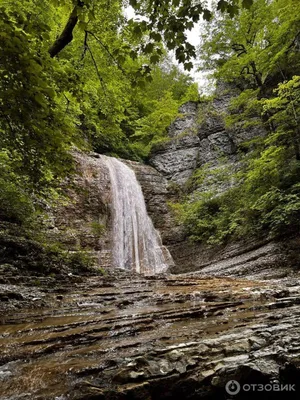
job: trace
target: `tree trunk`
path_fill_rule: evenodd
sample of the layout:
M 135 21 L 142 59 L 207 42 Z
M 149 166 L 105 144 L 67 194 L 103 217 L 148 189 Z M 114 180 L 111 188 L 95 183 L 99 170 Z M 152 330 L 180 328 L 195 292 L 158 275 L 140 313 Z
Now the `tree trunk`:
M 83 7 L 83 2 L 79 0 L 78 0 L 77 4 L 72 11 L 66 24 L 65 27 L 59 37 L 58 37 L 48 51 L 52 59 L 71 42 L 73 38 L 73 31 L 78 21 L 78 7 Z

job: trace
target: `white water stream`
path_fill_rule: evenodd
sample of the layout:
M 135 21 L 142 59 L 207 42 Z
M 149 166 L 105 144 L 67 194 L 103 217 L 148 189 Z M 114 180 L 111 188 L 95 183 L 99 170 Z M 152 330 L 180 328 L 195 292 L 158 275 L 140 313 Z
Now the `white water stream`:
M 147 213 L 144 197 L 140 186 L 136 178 L 134 171 L 122 162 L 115 158 L 111 157 L 102 156 L 109 170 L 111 183 L 113 219 L 113 263 L 115 267 L 124 269 L 133 270 L 138 273 L 149 274 L 156 274 L 166 271 L 168 267 L 168 261 L 171 257 L 167 249 L 162 246 L 160 235 L 155 229 L 151 220 Z

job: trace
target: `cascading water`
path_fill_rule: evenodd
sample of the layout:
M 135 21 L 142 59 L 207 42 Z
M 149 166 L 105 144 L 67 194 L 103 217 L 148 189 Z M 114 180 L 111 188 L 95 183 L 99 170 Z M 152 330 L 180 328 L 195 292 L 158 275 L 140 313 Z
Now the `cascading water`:
M 111 183 L 113 218 L 113 263 L 115 267 L 136 271 L 137 273 L 150 274 L 160 273 L 166 271 L 168 267 L 168 261 L 171 257 L 166 249 L 163 248 L 159 234 L 155 229 L 151 220 L 147 213 L 144 197 L 140 186 L 136 178 L 134 171 L 122 162 L 115 158 L 111 157 L 102 156 L 109 170 Z

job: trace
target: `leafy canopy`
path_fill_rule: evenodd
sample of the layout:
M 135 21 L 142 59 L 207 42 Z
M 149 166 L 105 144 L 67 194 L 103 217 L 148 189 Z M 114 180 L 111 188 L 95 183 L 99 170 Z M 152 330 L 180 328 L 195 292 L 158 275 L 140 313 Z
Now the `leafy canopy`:
M 146 157 L 153 143 L 167 134 L 166 128 L 177 113 L 177 109 L 182 102 L 196 96 L 197 90 L 190 77 L 182 72 L 169 61 L 162 42 L 142 53 L 137 51 L 138 46 L 150 44 L 149 31 L 139 40 L 123 14 L 122 4 L 119 0 L 105 1 L 78 1 L 32 0 L 16 1 L 8 0 L 0 9 L 0 148 L 2 173 L 0 178 L 1 204 L 1 217 L 24 223 L 38 210 L 45 199 L 49 200 L 59 188 L 60 182 L 73 172 L 71 150 L 75 147 L 139 160 Z
M 207 28 L 203 35 L 200 51 L 203 69 L 214 69 L 213 73 L 217 79 L 234 84 L 240 89 L 240 94 L 231 100 L 230 113 L 225 116 L 227 128 L 243 127 L 249 129 L 256 125 L 266 133 L 241 147 L 239 172 L 231 171 L 228 178 L 219 176 L 219 186 L 223 178 L 229 188 L 229 178 L 235 184 L 225 191 L 220 191 L 212 179 L 212 172 L 204 166 L 197 171 L 194 180 L 193 187 L 196 191 L 186 196 L 181 203 L 175 206 L 179 218 L 185 226 L 187 233 L 192 239 L 212 243 L 221 243 L 233 238 L 239 238 L 251 235 L 270 236 L 299 232 L 300 204 L 300 132 L 299 128 L 300 106 L 299 24 L 298 1 L 292 0 L 280 0 L 274 1 L 256 0 L 249 9 L 240 11 L 233 19 L 216 11 L 217 17 Z M 207 190 L 202 193 L 197 190 L 204 182 Z

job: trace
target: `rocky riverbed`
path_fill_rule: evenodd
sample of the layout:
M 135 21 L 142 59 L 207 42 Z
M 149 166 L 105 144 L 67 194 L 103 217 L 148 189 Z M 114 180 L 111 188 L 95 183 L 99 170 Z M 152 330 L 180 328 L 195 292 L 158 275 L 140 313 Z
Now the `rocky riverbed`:
M 254 397 L 267 399 L 298 398 L 297 387 L 300 383 L 300 276 L 295 275 L 279 280 L 264 281 L 226 277 L 217 277 L 189 275 L 146 277 L 115 271 L 103 276 L 97 275 L 86 277 L 71 276 L 60 284 L 49 277 L 38 284 L 33 280 L 9 279 L 1 285 L 0 372 L 1 400 L 38 400 L 155 399 L 249 399 Z M 234 395 L 225 391 L 225 384 L 234 378 L 241 386 L 240 392 Z

